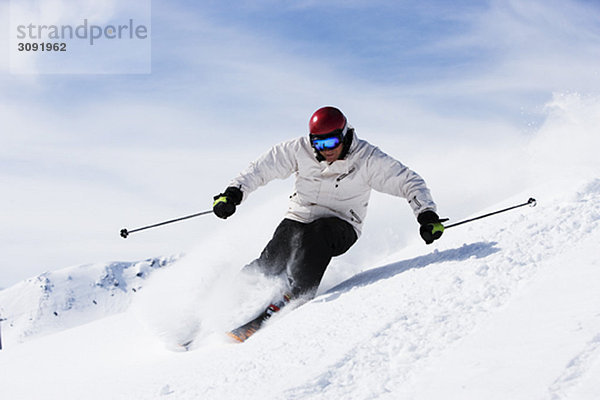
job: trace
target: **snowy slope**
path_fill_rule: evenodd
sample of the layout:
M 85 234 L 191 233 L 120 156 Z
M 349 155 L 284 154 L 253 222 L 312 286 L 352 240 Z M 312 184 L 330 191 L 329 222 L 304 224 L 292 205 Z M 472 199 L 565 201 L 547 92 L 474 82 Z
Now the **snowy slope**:
M 11 399 L 59 398 L 114 399 L 204 398 L 217 399 L 253 398 L 276 399 L 438 399 L 533 399 L 592 399 L 600 397 L 600 289 L 600 270 L 596 256 L 600 235 L 600 180 L 593 180 L 573 191 L 552 197 L 544 193 L 538 206 L 491 218 L 488 222 L 449 230 L 437 248 L 416 245 L 396 254 L 397 261 L 365 271 L 337 285 L 301 307 L 272 320 L 269 325 L 243 345 L 232 344 L 215 335 L 208 337 L 192 352 L 177 353 L 167 350 L 133 310 L 4 350 L 0 358 L 3 373 L 0 379 L 1 390 Z M 36 385 L 25 385 L 26 377 L 35 377 Z
M 0 352 L 0 398 L 5 399 L 298 399 L 549 399 L 591 400 L 600 398 L 600 271 L 597 253 L 600 240 L 600 163 L 597 156 L 600 138 L 596 133 L 600 104 L 597 98 L 568 95 L 555 98 L 547 121 L 524 150 L 532 165 L 521 173 L 535 182 L 530 191 L 516 195 L 477 214 L 520 203 L 532 196 L 539 200 L 536 208 L 527 207 L 447 230 L 441 240 L 428 247 L 418 240 L 400 251 L 383 254 L 380 261 L 355 268 L 338 259 L 331 264 L 318 297 L 294 310 L 285 309 L 245 344 L 231 344 L 222 333 L 228 327 L 247 318 L 277 290 L 271 282 L 259 279 L 246 281 L 237 278 L 237 271 L 248 258 L 246 244 L 234 239 L 236 248 L 226 248 L 209 241 L 198 252 L 170 262 L 102 265 L 53 272 L 1 291 L 2 331 L 6 333 L 5 349 Z M 174 342 L 191 334 L 199 339 L 191 352 L 172 352 Z M 141 291 L 139 272 L 161 264 L 170 266 L 153 272 Z M 371 218 L 369 224 L 382 222 Z
M 127 310 L 132 298 L 141 288 L 144 280 L 148 278 L 154 270 L 167 266 L 175 261 L 177 257 L 151 259 L 138 262 L 121 262 L 92 264 L 72 267 L 45 273 L 22 282 L 10 288 L 0 291 L 0 317 L 4 319 L 2 327 L 2 339 L 5 347 L 29 340 L 38 336 L 70 328 Z

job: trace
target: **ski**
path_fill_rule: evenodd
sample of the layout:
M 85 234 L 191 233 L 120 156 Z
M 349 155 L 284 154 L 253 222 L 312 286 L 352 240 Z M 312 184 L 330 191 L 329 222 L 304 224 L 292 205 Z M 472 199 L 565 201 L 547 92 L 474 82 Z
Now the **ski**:
M 236 341 L 242 343 L 259 330 L 259 329 L 268 318 L 266 311 L 254 319 L 244 324 L 239 327 L 228 332 L 227 335 Z
M 286 294 L 281 301 L 269 305 L 260 315 L 248 322 L 228 332 L 227 335 L 236 341 L 241 343 L 245 341 L 260 329 L 266 321 L 272 317 L 275 313 L 279 311 L 291 300 L 290 296 Z
M 180 343 L 179 345 L 183 351 L 188 351 L 190 350 L 192 345 L 194 341 L 194 339 L 191 339 L 183 343 Z

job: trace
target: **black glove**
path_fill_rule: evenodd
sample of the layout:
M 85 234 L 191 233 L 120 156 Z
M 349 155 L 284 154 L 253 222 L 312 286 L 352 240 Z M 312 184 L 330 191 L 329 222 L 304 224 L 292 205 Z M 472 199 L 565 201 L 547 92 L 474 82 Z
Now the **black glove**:
M 423 212 L 418 216 L 417 220 L 421 226 L 419 231 L 421 236 L 426 243 L 426 244 L 430 244 L 441 237 L 444 230 L 444 227 L 441 222 L 445 221 L 448 219 L 441 220 L 437 214 L 434 211 L 428 210 Z
M 225 219 L 234 214 L 236 210 L 236 206 L 240 204 L 243 197 L 243 193 L 239 188 L 230 186 L 222 193 L 214 196 L 213 210 L 214 214 L 220 218 Z

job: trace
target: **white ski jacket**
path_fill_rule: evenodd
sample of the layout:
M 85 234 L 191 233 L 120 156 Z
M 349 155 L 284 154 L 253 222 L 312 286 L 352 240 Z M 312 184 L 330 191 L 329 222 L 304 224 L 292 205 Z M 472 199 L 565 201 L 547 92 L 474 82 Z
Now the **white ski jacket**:
M 295 173 L 295 185 L 294 192 L 290 197 L 290 204 L 285 217 L 299 222 L 308 223 L 320 218 L 335 216 L 349 222 L 360 236 L 368 205 L 371 189 L 407 199 L 416 216 L 426 210 L 436 211 L 436 206 L 424 181 L 419 175 L 366 141 L 358 139 L 352 129 L 348 134 L 354 135 L 350 148 L 345 158 L 330 163 L 318 160 L 307 136 L 290 140 L 276 145 L 260 157 L 229 184 L 242 190 L 245 199 L 252 191 L 276 178 L 284 179 Z

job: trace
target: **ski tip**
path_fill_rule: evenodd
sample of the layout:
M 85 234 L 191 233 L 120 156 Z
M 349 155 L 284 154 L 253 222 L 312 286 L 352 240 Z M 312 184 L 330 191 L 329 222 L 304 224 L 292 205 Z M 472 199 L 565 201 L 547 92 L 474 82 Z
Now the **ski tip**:
M 186 352 L 191 350 L 191 346 L 192 344 L 191 342 L 189 343 L 167 343 L 165 344 L 165 348 L 170 351 L 177 352 Z
M 240 337 L 233 332 L 227 332 L 227 335 L 236 342 L 239 343 L 243 343 L 245 340 L 245 338 Z
M 233 339 L 238 342 L 243 343 L 258 330 L 259 327 L 253 326 L 255 321 L 252 321 L 251 323 L 241 327 L 228 332 L 227 334 Z
M 180 344 L 180 346 L 182 349 L 182 351 L 190 351 L 192 346 L 194 342 L 193 340 L 190 340 L 186 342 Z

